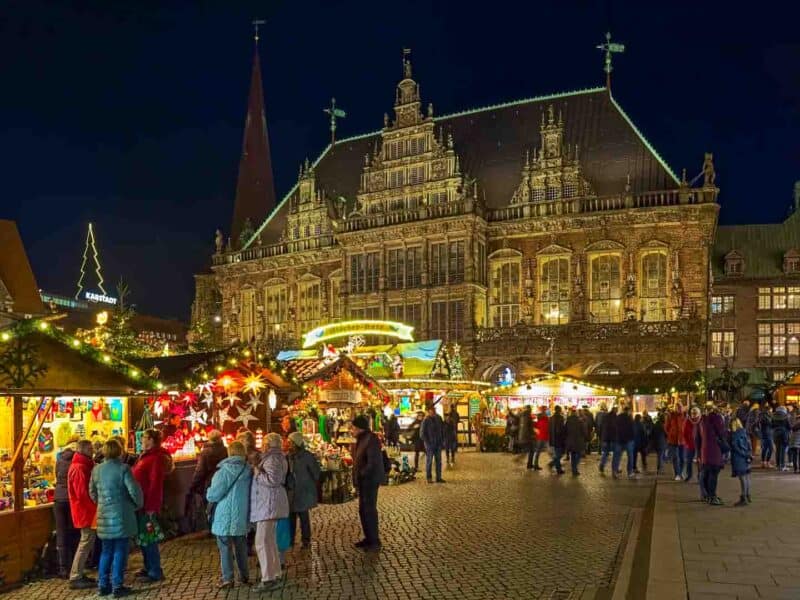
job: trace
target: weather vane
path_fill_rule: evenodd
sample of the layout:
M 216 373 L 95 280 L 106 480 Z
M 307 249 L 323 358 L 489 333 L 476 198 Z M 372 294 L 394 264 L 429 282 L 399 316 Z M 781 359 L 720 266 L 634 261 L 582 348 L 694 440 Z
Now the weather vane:
M 346 118 L 346 113 L 343 109 L 336 108 L 336 102 L 335 98 L 331 98 L 331 104 L 330 108 L 323 109 L 324 112 L 330 115 L 331 147 L 335 142 L 336 120 L 339 118 Z
M 606 32 L 606 42 L 595 47 L 601 50 L 605 53 L 605 61 L 604 70 L 606 74 L 606 86 L 609 91 L 611 87 L 612 55 L 615 53 L 623 53 L 625 50 L 625 45 L 611 42 L 611 32 Z
M 257 19 L 252 21 L 252 25 L 254 26 L 254 38 L 257 43 L 259 40 L 259 25 L 263 25 L 267 22 L 265 20 Z

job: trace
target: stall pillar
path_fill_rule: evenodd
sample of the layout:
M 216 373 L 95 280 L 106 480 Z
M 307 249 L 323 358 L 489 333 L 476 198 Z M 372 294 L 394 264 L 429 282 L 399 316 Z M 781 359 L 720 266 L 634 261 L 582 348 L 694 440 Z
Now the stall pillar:
M 14 500 L 14 508 L 18 511 L 22 510 L 24 506 L 24 487 L 23 483 L 24 473 L 24 461 L 21 453 L 16 463 L 12 465 L 13 471 L 12 477 Z M 21 443 L 23 434 L 23 410 L 21 398 L 14 397 L 12 400 L 13 406 L 13 420 L 14 442 L 14 448 L 18 448 Z

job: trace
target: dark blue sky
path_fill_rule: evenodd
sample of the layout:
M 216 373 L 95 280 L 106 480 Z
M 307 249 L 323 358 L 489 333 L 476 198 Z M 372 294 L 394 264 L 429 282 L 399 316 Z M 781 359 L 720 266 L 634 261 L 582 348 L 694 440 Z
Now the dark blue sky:
M 252 55 L 251 19 L 258 16 L 269 20 L 262 30 L 261 52 L 269 130 L 279 197 L 294 183 L 299 162 L 322 151 L 329 136 L 324 108 L 333 94 L 349 115 L 340 126 L 341 137 L 376 130 L 392 104 L 403 45 L 413 48 L 414 71 L 425 102 L 432 101 L 438 114 L 548 93 L 602 85 L 602 58 L 596 48 L 608 26 L 628 50 L 615 63 L 614 94 L 631 118 L 677 173 L 685 165 L 691 177 L 700 171 L 704 151 L 714 151 L 723 223 L 764 222 L 782 219 L 790 203 L 793 182 L 800 177 L 800 39 L 797 34 L 798 2 L 751 2 L 736 10 L 731 2 L 611 2 L 557 0 L 538 2 L 395 2 L 311 0 L 300 2 L 143 2 L 22 0 L 0 2 L 0 160 L 3 167 L 0 217 L 17 219 L 41 288 L 74 294 L 87 220 L 94 222 L 107 281 L 124 276 L 141 311 L 187 318 L 193 291 L 192 275 L 208 260 L 216 227 L 229 228 Z

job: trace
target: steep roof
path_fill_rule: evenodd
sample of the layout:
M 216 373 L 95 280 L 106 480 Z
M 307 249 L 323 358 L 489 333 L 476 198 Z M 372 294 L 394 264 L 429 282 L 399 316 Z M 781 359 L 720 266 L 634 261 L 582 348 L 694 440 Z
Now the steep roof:
M 239 237 L 246 220 L 250 219 L 253 228 L 257 227 L 264 215 L 273 210 L 276 204 L 276 196 L 271 161 L 271 157 L 265 113 L 262 81 L 258 47 L 256 46 L 253 64 L 242 150 L 240 161 L 231 229 L 231 240 L 234 247 L 238 247 Z
M 18 230 L 15 222 L 8 220 L 0 220 L 0 281 L 9 293 L 13 301 L 13 309 L 15 313 L 36 315 L 45 313 L 45 308 L 40 296 L 39 289 Z
M 796 211 L 783 222 L 775 224 L 760 224 L 725 226 L 718 227 L 713 252 L 713 275 L 720 277 L 724 276 L 724 257 L 734 249 L 744 260 L 743 278 L 770 278 L 783 276 L 783 255 L 790 250 L 800 250 L 800 211 Z
M 564 143 L 578 146 L 583 173 L 599 196 L 622 193 L 629 173 L 633 193 L 678 188 L 678 178 L 642 135 L 606 88 L 594 88 L 580 91 L 543 96 L 436 117 L 435 122 L 447 133 L 452 133 L 462 171 L 478 179 L 479 187 L 484 191 L 487 207 L 494 208 L 506 206 L 519 183 L 526 151 L 541 146 L 540 125 L 543 112 L 551 105 L 562 112 L 565 126 Z M 373 150 L 380 137 L 380 130 L 366 134 L 336 141 L 335 145 L 326 147 L 314 163 L 318 186 L 331 198 L 342 196 L 352 200 L 357 194 L 365 155 Z M 264 243 L 277 243 L 286 221 L 289 201 L 296 189 L 296 185 L 286 195 L 281 203 L 259 229 Z

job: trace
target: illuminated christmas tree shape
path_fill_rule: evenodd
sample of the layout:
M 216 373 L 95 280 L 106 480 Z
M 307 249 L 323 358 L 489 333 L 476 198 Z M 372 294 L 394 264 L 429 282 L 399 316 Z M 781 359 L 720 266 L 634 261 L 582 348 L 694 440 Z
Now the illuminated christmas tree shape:
M 95 271 L 98 281 L 97 286 L 103 295 L 107 295 L 106 291 L 103 286 L 104 280 L 101 273 L 101 265 L 98 257 L 99 253 L 96 246 L 92 223 L 89 223 L 85 247 L 83 254 L 82 263 L 80 269 L 80 277 L 77 284 L 78 288 L 75 297 L 78 300 L 83 290 L 83 282 L 86 274 L 85 270 L 89 253 L 91 247 L 92 257 L 95 264 Z

